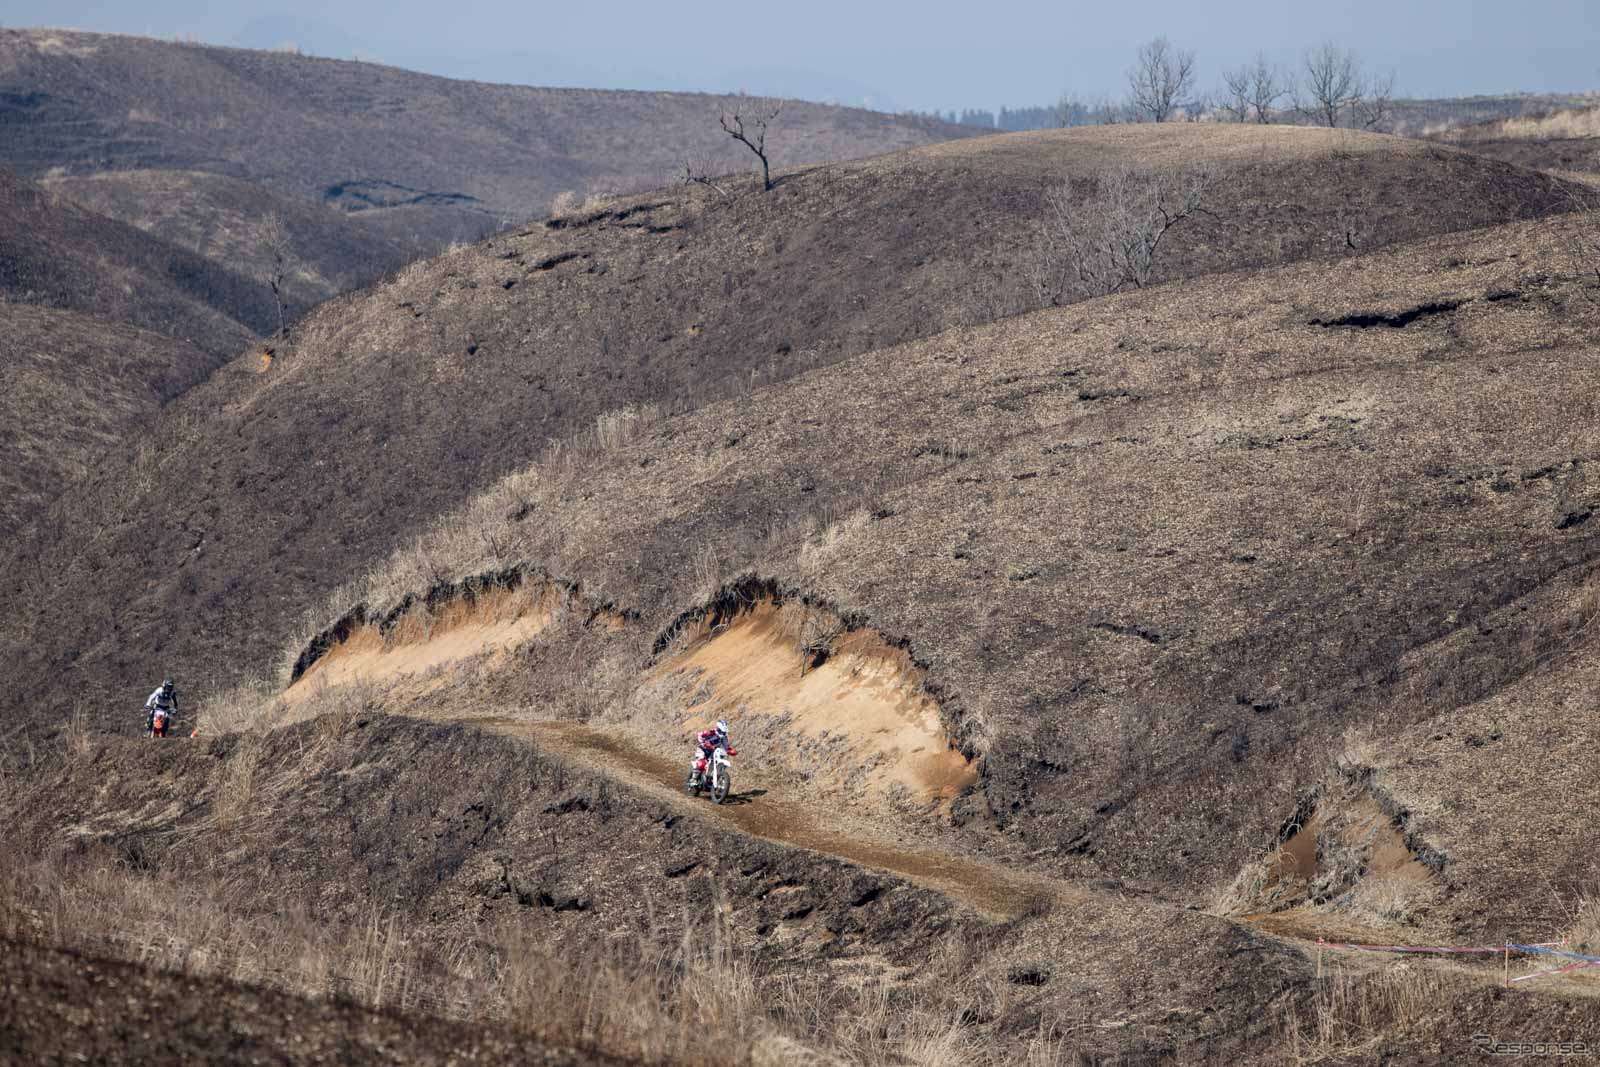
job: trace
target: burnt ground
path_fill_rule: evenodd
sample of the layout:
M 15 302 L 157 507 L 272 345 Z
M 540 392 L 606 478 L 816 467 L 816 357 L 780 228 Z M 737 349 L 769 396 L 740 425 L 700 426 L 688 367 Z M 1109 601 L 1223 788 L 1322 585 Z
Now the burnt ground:
M 103 457 L 121 444 L 128 429 L 153 414 L 212 361 L 205 351 L 151 332 L 55 308 L 0 302 L 0 457 L 0 536 L 10 537 L 58 494 L 63 486 L 104 461 Z
M 1370 735 L 1383 763 L 1421 759 L 1413 731 L 1453 735 L 1395 800 L 1434 828 L 1449 822 L 1442 795 L 1481 788 L 1457 754 L 1483 751 L 1509 774 L 1537 764 L 1540 783 L 1511 811 L 1482 806 L 1502 837 L 1520 838 L 1518 866 L 1570 902 L 1594 877 L 1592 834 L 1565 799 L 1584 788 L 1579 763 L 1552 755 L 1546 733 L 1575 753 L 1594 740 L 1586 708 L 1533 710 L 1524 730 L 1462 730 L 1450 724 L 1468 707 L 1584 653 L 1593 587 L 1591 340 L 1600 305 L 1571 257 L 1576 218 L 1423 242 L 1361 259 L 1222 277 L 1015 319 L 881 352 L 661 424 L 617 450 L 535 468 L 396 563 L 398 573 L 462 578 L 522 561 L 637 619 L 614 643 L 629 670 L 652 662 L 677 620 L 723 588 L 747 595 L 752 577 L 791 597 L 811 597 L 905 645 L 925 670 L 955 738 L 983 762 L 982 786 L 955 812 L 973 833 L 968 845 L 1085 878 L 1101 875 L 1203 901 L 1276 843 L 1279 829 L 1357 734 Z M 1434 916 L 1457 933 L 1484 922 L 1547 929 L 1551 895 L 1499 879 L 1494 866 L 1445 860 L 1442 875 L 1451 907 Z M 555 641 L 513 678 L 550 701 L 562 690 L 613 692 L 612 662 L 573 671 L 574 650 Z M 1466 853 L 1447 829 L 1422 834 L 1444 856 Z M 378 577 L 371 588 L 419 592 L 421 587 Z M 353 605 L 342 600 L 319 614 L 324 626 Z
M 0 169 L 0 292 L 7 300 L 68 310 L 161 333 L 205 350 L 214 363 L 195 370 L 193 381 L 240 352 L 255 334 L 266 331 L 273 316 L 266 286 L 157 237 L 88 210 L 8 170 Z
M 22 650 L 0 670 L 53 700 L 69 692 L 105 717 L 128 678 L 168 672 L 207 680 L 277 656 L 296 620 L 334 587 L 371 567 L 423 523 L 621 404 L 655 403 L 678 411 L 896 342 L 1028 307 L 1023 276 L 1045 191 L 1064 174 L 1084 180 L 1106 165 L 1211 165 L 1221 177 L 1208 217 L 1172 234 L 1166 278 L 1327 255 L 1565 207 L 1565 189 L 1546 177 L 1415 142 L 1335 131 L 1177 126 L 1161 129 L 1111 128 L 988 138 L 860 163 L 789 173 L 770 197 L 743 191 L 729 203 L 708 192 L 676 190 L 461 249 L 362 294 L 331 301 L 302 326 L 295 349 L 262 374 L 258 359 L 243 359 L 172 408 L 151 434 L 159 452 L 107 465 L 49 516 L 6 573 L 7 636 Z M 144 521 L 158 500 L 161 523 Z
M 255 280 L 271 268 L 270 254 L 253 235 L 260 221 L 273 215 L 283 220 L 293 257 L 285 284 L 285 300 L 291 322 L 325 299 L 372 283 L 418 256 L 435 252 L 450 242 L 424 230 L 412 235 L 324 205 L 275 192 L 246 180 L 198 171 L 119 170 L 43 179 L 42 186 L 103 216 L 124 222 Z
M 36 1064 L 209 1064 L 221 1061 L 257 1064 L 497 1064 L 515 1062 L 550 1067 L 598 1067 L 617 1062 L 601 1055 L 552 1050 L 507 1029 L 369 1011 L 347 1002 L 305 999 L 264 988 L 190 978 L 115 960 L 6 940 L 0 944 L 0 1055 L 10 1062 Z
M 70 755 L 45 754 L 0 786 L 17 818 L 7 848 L 12 871 L 0 916 L 12 933 L 90 943 L 65 951 L 8 941 L 2 1039 L 31 1056 L 214 1057 L 223 1047 L 276 1062 L 432 1060 L 450 1046 L 467 1062 L 524 1062 L 554 1018 L 549 987 L 534 987 L 531 1001 L 495 1005 L 496 984 L 449 972 L 471 942 L 518 929 L 568 949 L 656 933 L 674 941 L 679 923 L 725 929 L 752 970 L 766 1010 L 782 1004 L 786 982 L 823 980 L 839 992 L 883 982 L 901 1012 L 933 1009 L 977 1057 L 1055 1034 L 1054 1053 L 1105 1062 L 1276 1062 L 1291 1045 L 1283 1021 L 1293 1004 L 1309 1019 L 1335 984 L 1396 982 L 1416 1000 L 1378 1036 L 1369 1018 L 1345 1040 L 1341 1062 L 1450 1062 L 1479 1029 L 1504 1039 L 1595 1039 L 1600 1020 L 1591 998 L 1495 990 L 1493 969 L 1453 968 L 1422 984 L 1364 959 L 1339 962 L 1327 982 L 1316 982 L 1310 950 L 1127 889 L 1085 886 L 1006 921 L 988 920 L 889 874 L 743 836 L 707 809 L 653 799 L 635 786 L 544 755 L 529 743 L 454 725 L 349 711 L 262 736 L 152 743 L 90 738 Z M 256 972 L 304 931 L 366 930 L 377 915 L 405 932 L 407 946 L 438 968 L 427 985 L 411 990 L 404 1014 L 374 1013 L 318 991 L 306 1000 L 277 991 L 307 980 L 292 969 Z M 106 961 L 105 922 L 53 927 L 51 901 L 71 902 L 81 882 L 118 937 L 111 952 L 183 959 L 183 976 Z M 172 903 L 168 921 L 138 922 L 120 885 Z M 550 1052 L 550 1063 L 592 1061 Z M 802 1026 L 795 1040 L 825 1041 Z

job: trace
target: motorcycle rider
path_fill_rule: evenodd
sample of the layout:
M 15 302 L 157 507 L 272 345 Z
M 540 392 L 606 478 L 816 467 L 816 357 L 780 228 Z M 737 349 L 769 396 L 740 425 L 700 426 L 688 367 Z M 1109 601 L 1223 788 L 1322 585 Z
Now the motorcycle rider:
M 692 757 L 689 781 L 691 785 L 706 773 L 711 756 L 718 747 L 725 748 L 729 756 L 734 756 L 738 752 L 729 746 L 728 724 L 725 719 L 720 719 L 710 728 L 696 733 L 696 747 Z
M 166 737 L 168 724 L 177 712 L 177 697 L 173 680 L 168 677 L 148 698 L 145 705 L 147 713 L 147 736 Z

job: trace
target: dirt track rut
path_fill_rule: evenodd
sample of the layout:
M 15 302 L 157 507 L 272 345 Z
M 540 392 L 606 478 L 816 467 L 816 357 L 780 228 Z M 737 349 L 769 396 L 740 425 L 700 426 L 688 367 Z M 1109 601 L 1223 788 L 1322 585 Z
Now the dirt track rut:
M 472 719 L 471 724 L 506 735 L 527 738 L 548 751 L 626 782 L 630 786 L 698 816 L 716 818 L 749 835 L 827 855 L 891 873 L 936 890 L 992 918 L 1007 919 L 1020 915 L 1042 899 L 1083 898 L 1089 894 L 1062 882 L 963 857 L 865 840 L 822 826 L 816 814 L 800 804 L 768 793 L 752 799 L 733 796 L 724 806 L 685 796 L 677 785 L 684 770 L 679 763 L 640 749 L 625 737 L 567 722 L 526 722 L 500 718 Z

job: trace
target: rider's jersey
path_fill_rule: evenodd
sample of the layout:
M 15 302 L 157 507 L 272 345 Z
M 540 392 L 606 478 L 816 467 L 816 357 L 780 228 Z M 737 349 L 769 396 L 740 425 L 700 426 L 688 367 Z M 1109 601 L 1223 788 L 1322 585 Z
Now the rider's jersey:
M 697 733 L 696 739 L 699 748 L 708 753 L 719 747 L 728 747 L 728 735 L 720 734 L 713 728 Z
M 171 693 L 167 693 L 163 688 L 158 687 L 146 701 L 145 708 L 153 711 L 158 709 L 170 713 L 176 710 L 176 693 L 175 688 Z

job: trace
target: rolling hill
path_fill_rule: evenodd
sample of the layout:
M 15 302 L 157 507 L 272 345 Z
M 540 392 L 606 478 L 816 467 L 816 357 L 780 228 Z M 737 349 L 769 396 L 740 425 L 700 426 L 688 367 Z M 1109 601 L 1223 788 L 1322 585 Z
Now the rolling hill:
M 531 990 L 580 990 L 536 1015 L 542 1039 L 643 1059 L 686 1055 L 677 1035 L 718 1033 L 730 1063 L 827 1057 L 945 1062 L 1459 1060 L 1467 1033 L 1588 1037 L 1600 1023 L 1581 975 L 1504 992 L 1498 960 L 1391 966 L 1334 942 L 1498 945 L 1512 937 L 1600 950 L 1585 892 L 1600 874 L 1583 770 L 1598 727 L 1586 689 L 1596 607 L 1594 342 L 1593 215 L 1563 215 L 1574 190 L 1548 176 L 1430 145 L 1335 131 L 1181 127 L 1063 132 L 938 145 L 860 163 L 786 171 L 770 196 L 743 184 L 641 195 L 461 248 L 319 308 L 290 354 L 237 360 L 153 421 L 155 448 L 83 479 L 6 561 L 0 681 L 51 734 L 8 753 L 0 793 L 16 815 L 0 872 L 0 933 L 31 934 L 55 920 L 90 948 L 151 930 L 139 901 L 178 893 L 196 921 L 154 945 L 195 979 L 263 979 L 290 995 L 377 997 L 367 960 L 386 959 L 400 988 L 432 990 L 444 1015 L 501 1024 Z M 1026 284 L 1052 184 L 1122 166 L 1214 171 L 1206 212 L 1173 232 L 1154 286 L 1042 310 Z M 718 808 L 682 796 L 686 731 L 722 714 L 736 723 L 738 797 Z M 177 674 L 203 734 L 182 744 L 140 742 L 129 701 L 162 673 Z
M 285 285 L 287 302 L 295 318 L 329 297 L 369 284 L 438 246 L 436 237 L 385 231 L 394 214 L 379 212 L 373 220 L 295 198 L 274 194 L 256 184 L 215 174 L 169 171 L 107 171 L 80 177 L 48 178 L 40 183 L 47 189 L 100 215 L 119 220 L 250 278 L 259 278 L 270 267 L 269 256 L 253 232 L 263 218 L 282 218 L 294 259 Z
M 1188 276 L 1346 249 L 1349 218 L 1361 217 L 1361 242 L 1373 245 L 1548 211 L 1567 203 L 1564 188 L 1546 177 L 1413 142 L 1337 131 L 1173 128 L 1070 131 L 969 141 L 866 162 L 790 173 L 771 197 L 743 192 L 732 201 L 679 189 L 552 222 L 415 265 L 370 292 L 330 301 L 303 324 L 292 359 L 243 358 L 168 412 L 182 433 L 155 432 L 161 450 L 138 459 L 138 471 L 108 469 L 52 515 L 39 544 L 43 560 L 65 552 L 74 562 L 17 564 L 10 573 L 51 572 L 63 593 L 42 602 L 14 582 L 4 593 L 25 605 L 14 617 L 26 671 L 103 698 L 132 672 L 191 671 L 273 657 L 303 608 L 409 539 L 415 527 L 618 407 L 647 402 L 680 411 L 873 349 L 1028 306 L 1027 261 L 1051 179 L 1130 161 L 1169 166 L 1207 162 L 1222 173 L 1208 216 L 1172 233 L 1162 277 Z M 163 527 L 128 522 L 146 495 L 169 502 Z
M 657 186 L 674 177 L 688 157 L 745 165 L 716 123 L 726 98 L 691 94 L 542 89 L 456 81 L 365 63 L 56 30 L 0 30 L 0 163 L 35 177 L 59 168 L 74 176 L 111 170 L 200 171 L 253 181 L 276 193 L 359 212 L 422 207 L 436 220 L 418 229 L 436 235 L 444 218 L 453 237 L 476 238 L 493 227 L 543 214 L 557 193 L 602 194 Z M 792 101 L 771 141 L 776 162 L 786 165 L 854 158 L 972 134 L 950 124 Z

